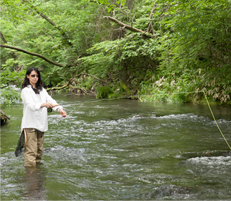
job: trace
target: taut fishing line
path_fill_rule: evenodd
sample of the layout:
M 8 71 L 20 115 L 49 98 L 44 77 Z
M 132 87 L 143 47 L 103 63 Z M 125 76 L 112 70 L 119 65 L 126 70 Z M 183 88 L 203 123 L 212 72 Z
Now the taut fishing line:
M 218 128 L 218 129 L 220 132 L 223 138 L 227 144 L 231 151 L 231 147 L 225 137 L 218 124 L 213 113 L 208 100 L 206 95 L 205 92 L 203 92 L 208 106 L 210 111 L 215 123 Z
M 82 104 L 78 107 L 77 111 L 78 111 L 84 102 L 90 102 L 94 101 L 94 102 L 106 100 L 116 100 L 128 98 L 134 97 L 145 96 L 153 96 L 149 94 L 148 95 L 144 94 L 140 94 L 142 95 L 133 95 L 123 96 L 115 98 L 107 98 L 97 99 L 93 99 L 81 101 L 77 101 L 70 103 L 66 104 L 68 105 L 72 105 L 80 103 Z M 190 92 L 179 92 L 171 93 L 171 94 L 188 93 L 200 93 L 200 92 L 204 94 L 205 98 L 207 104 L 214 121 L 223 138 L 231 151 L 231 147 L 228 142 L 220 128 L 216 120 L 213 112 L 211 108 L 205 92 L 203 91 L 192 91 Z M 154 94 L 157 95 L 165 95 L 170 93 L 161 93 L 159 94 Z

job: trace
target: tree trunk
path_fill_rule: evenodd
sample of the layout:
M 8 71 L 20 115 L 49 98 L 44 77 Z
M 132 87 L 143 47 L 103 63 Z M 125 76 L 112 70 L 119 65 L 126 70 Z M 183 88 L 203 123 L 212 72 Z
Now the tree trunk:
M 10 118 L 2 111 L 0 109 L 0 115 L 1 123 L 0 127 L 1 126 L 9 122 Z

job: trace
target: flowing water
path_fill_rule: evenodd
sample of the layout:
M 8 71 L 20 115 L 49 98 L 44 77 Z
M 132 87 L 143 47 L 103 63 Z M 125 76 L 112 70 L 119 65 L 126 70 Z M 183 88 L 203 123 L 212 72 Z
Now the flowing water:
M 86 101 L 93 97 L 55 95 L 54 98 L 63 105 L 68 114 L 66 118 L 62 118 L 60 114 L 53 112 L 49 114 L 49 129 L 45 134 L 43 164 L 35 168 L 25 169 L 23 155 L 16 158 L 14 152 L 19 137 L 22 114 L 22 103 L 3 109 L 11 118 L 11 122 L 1 128 L 1 200 L 110 200 L 206 200 L 229 200 L 231 196 L 231 153 L 211 116 L 210 112 L 207 106 L 188 104 L 164 104 L 142 103 L 135 100 L 122 100 Z M 215 117 L 229 144 L 231 144 L 231 106 L 212 106 Z M 70 104 L 74 101 L 84 101 Z

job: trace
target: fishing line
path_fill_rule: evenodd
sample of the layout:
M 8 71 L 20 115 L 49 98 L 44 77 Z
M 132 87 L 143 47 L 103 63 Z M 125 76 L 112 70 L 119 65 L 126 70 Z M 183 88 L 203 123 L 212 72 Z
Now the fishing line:
M 211 114 L 216 125 L 222 136 L 229 148 L 231 151 L 231 147 L 228 142 L 220 128 L 216 120 L 213 112 L 211 108 L 205 92 L 203 91 L 192 91 L 188 92 L 182 92 L 166 93 L 158 93 L 154 95 L 161 95 L 172 94 L 189 93 L 203 93 L 205 97 L 205 99 Z M 97 99 L 93 99 L 82 101 L 77 101 L 67 104 L 68 105 L 73 105 L 77 103 L 81 103 L 81 105 L 77 108 L 77 112 L 78 111 L 84 102 L 90 102 L 95 101 L 93 102 L 108 100 L 117 100 L 121 99 L 134 97 L 147 96 L 153 96 L 153 94 L 149 95 L 151 94 L 139 94 L 141 95 L 137 94 L 139 95 L 133 95 L 123 96 L 115 98 L 107 98 Z
M 208 100 L 206 95 L 204 91 L 203 91 L 207 104 L 210 110 L 212 116 L 216 125 L 218 128 L 218 129 L 220 132 L 223 138 L 227 144 L 231 151 L 231 147 L 225 137 L 218 124 L 213 113 Z

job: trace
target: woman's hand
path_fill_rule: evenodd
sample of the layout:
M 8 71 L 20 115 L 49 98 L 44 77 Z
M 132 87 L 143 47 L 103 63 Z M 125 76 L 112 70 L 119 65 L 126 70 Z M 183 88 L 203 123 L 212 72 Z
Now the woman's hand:
M 59 111 L 62 116 L 62 117 L 66 117 L 66 113 L 63 109 L 59 109 Z
M 50 108 L 54 108 L 52 107 L 58 106 L 51 103 L 42 103 L 41 106 L 41 108 L 45 107 Z
M 45 107 L 50 108 L 52 108 L 59 105 L 55 105 L 51 103 L 42 103 L 41 106 L 41 108 Z M 62 117 L 66 117 L 67 114 L 66 113 L 63 109 L 59 108 L 61 109 L 58 109 L 58 110 L 62 116 Z

